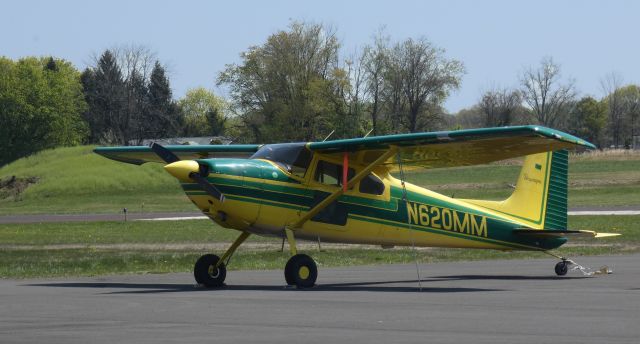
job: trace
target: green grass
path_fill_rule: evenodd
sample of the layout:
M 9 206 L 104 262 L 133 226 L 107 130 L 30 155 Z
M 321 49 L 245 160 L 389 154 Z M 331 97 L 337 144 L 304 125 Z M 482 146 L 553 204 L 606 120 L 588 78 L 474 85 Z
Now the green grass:
M 170 251 L 148 252 L 113 250 L 79 249 L 67 250 L 42 250 L 26 252 L 18 251 L 0 251 L 0 259 L 4 262 L 0 267 L 0 278 L 30 278 L 84 276 L 95 276 L 109 274 L 123 274 L 191 272 L 194 263 L 205 251 Z M 327 267 L 384 264 L 405 264 L 414 262 L 414 250 L 406 248 L 392 250 L 372 249 L 333 249 L 318 251 L 308 251 L 320 268 Z M 454 249 L 418 250 L 417 257 L 418 263 L 425 264 L 438 262 L 498 259 L 529 259 L 550 257 L 541 253 L 531 252 L 508 252 Z M 251 251 L 240 251 L 235 254 L 228 270 L 248 270 L 283 269 L 290 254 L 276 250 L 253 250 Z M 638 248 L 622 247 L 618 248 L 605 246 L 589 248 L 581 247 L 572 247 L 561 250 L 565 256 L 608 255 L 638 253 Z
M 0 179 L 12 176 L 23 177 L 35 176 L 40 178 L 38 183 L 29 187 L 17 200 L 9 199 L 0 199 L 0 215 L 56 213 L 114 213 L 126 208 L 131 212 L 197 211 L 182 191 L 177 181 L 165 172 L 160 164 L 149 163 L 139 166 L 116 162 L 94 154 L 91 146 L 62 148 L 44 151 L 27 158 L 21 159 L 0 168 Z M 621 206 L 640 205 L 640 154 L 622 151 L 611 154 L 599 153 L 571 157 L 569 201 L 570 206 Z M 407 173 L 408 181 L 457 198 L 503 199 L 513 191 L 508 185 L 515 183 L 520 167 L 517 161 L 508 163 L 445 169 L 438 169 Z
M 640 154 L 634 153 L 627 153 L 619 155 L 572 156 L 570 161 L 569 176 L 569 206 L 592 206 L 596 207 L 613 206 L 640 206 Z M 423 186 L 446 195 L 462 198 L 500 200 L 509 196 L 513 190 L 511 186 L 516 182 L 520 169 L 516 161 L 509 164 L 499 164 L 410 172 L 406 174 L 407 180 L 412 183 Z
M 239 235 L 238 231 L 223 228 L 209 220 L 186 220 L 184 221 L 139 221 L 117 222 L 78 222 L 56 223 L 20 224 L 8 224 L 0 225 L 0 245 L 45 245 L 78 244 L 95 245 L 99 244 L 148 243 L 159 243 L 163 244 L 178 243 L 196 243 L 231 242 Z M 249 240 L 258 241 L 264 241 L 269 239 L 253 235 Z
M 108 213 L 117 212 L 125 208 L 135 211 L 159 212 L 164 211 L 195 211 L 194 207 L 182 191 L 177 180 L 164 171 L 161 164 L 148 163 L 141 166 L 121 163 L 104 158 L 92 152 L 93 146 L 62 148 L 44 151 L 29 157 L 19 160 L 0 168 L 0 179 L 11 176 L 24 177 L 40 177 L 39 182 L 29 187 L 18 200 L 10 199 L 0 200 L 0 215 L 46 213 Z
M 237 232 L 221 228 L 206 219 L 175 222 L 100 222 L 78 223 L 24 224 L 0 225 L 0 278 L 17 278 L 90 275 L 124 273 L 147 273 L 190 272 L 197 257 L 208 252 L 201 244 L 218 243 L 225 248 L 237 236 Z M 574 240 L 558 252 L 568 256 L 636 253 L 640 252 L 640 216 L 573 216 L 568 219 L 570 227 L 576 229 L 587 229 L 624 234 L 618 237 L 597 240 L 593 239 Z M 321 267 L 336 266 L 383 264 L 414 262 L 414 251 L 407 248 L 398 248 L 385 250 L 372 246 L 347 246 L 343 248 L 330 247 L 320 252 L 312 244 L 307 250 Z M 252 236 L 248 241 L 272 245 L 253 249 L 250 244 L 240 248 L 234 256 L 230 269 L 282 269 L 289 256 L 287 252 L 279 252 L 281 239 Z M 497 259 L 521 259 L 546 257 L 543 253 L 534 252 L 506 252 L 487 250 L 443 249 L 420 249 L 416 255 L 420 263 Z M 149 248 L 134 250 L 126 244 L 185 244 L 175 248 Z M 82 247 L 66 248 L 61 245 L 82 244 Z M 122 246 L 104 246 L 109 244 Z

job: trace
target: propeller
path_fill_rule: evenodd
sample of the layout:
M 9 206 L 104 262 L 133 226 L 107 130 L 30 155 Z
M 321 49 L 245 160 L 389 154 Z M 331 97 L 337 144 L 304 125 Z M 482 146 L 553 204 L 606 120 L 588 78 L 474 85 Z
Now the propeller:
M 209 173 L 209 167 L 198 163 L 198 172 L 190 172 L 189 177 L 203 188 L 206 193 L 223 202 L 225 198 L 223 193 L 217 188 L 206 180 Z M 152 142 L 150 145 L 151 150 L 155 153 L 168 164 L 172 164 L 181 160 L 180 158 L 166 148 L 159 144 Z
M 168 164 L 170 164 L 181 160 L 175 154 L 161 145 L 154 142 L 152 142 L 149 146 L 158 156 Z

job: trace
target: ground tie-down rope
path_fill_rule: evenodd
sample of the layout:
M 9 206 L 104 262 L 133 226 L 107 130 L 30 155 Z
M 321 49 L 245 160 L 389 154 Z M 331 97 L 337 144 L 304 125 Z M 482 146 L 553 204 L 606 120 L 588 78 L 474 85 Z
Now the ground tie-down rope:
M 585 267 L 570 260 L 566 260 L 566 263 L 570 264 L 571 268 L 569 271 L 573 271 L 578 270 L 585 276 L 590 276 L 603 275 L 612 274 L 613 270 L 607 266 L 606 265 L 601 267 L 600 269 L 596 270 L 590 269 L 592 268 Z

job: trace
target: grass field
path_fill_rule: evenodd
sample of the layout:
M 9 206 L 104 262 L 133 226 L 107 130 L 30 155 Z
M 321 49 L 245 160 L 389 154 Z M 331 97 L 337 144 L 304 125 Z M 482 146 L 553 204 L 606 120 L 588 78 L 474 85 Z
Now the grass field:
M 107 274 L 112 273 L 153 273 L 191 271 L 194 262 L 201 254 L 209 252 L 222 253 L 238 233 L 215 226 L 208 219 L 177 222 L 117 222 L 22 224 L 0 225 L 0 277 L 10 278 Z M 165 173 L 160 164 L 130 165 L 109 160 L 92 153 L 92 147 L 73 147 L 46 151 L 0 168 L 0 179 L 35 177 L 39 180 L 16 197 L 0 192 L 0 215 L 46 213 L 114 213 L 126 208 L 131 212 L 194 211 L 194 207 L 184 195 L 175 179 Z M 623 151 L 571 156 L 569 206 L 640 206 L 640 154 Z M 515 160 L 489 165 L 406 173 L 409 181 L 457 198 L 500 199 L 509 196 L 519 171 L 519 161 Z M 570 228 L 624 233 L 623 236 L 595 241 L 575 241 L 562 248 L 562 254 L 572 256 L 589 254 L 616 254 L 640 252 L 640 216 L 570 217 Z M 320 253 L 315 242 L 301 246 L 303 250 L 309 251 L 321 267 L 358 264 L 411 263 L 417 255 L 413 250 L 406 248 L 383 250 L 377 247 L 325 245 Z M 290 255 L 280 251 L 281 239 L 252 237 L 234 256 L 230 269 L 281 269 Z M 417 260 L 424 263 L 439 261 L 544 257 L 542 253 L 444 249 L 418 249 Z
M 25 224 L 0 225 L 0 277 L 11 278 L 95 275 L 118 273 L 148 273 L 187 272 L 191 270 L 196 259 L 202 254 L 210 252 L 221 254 L 237 235 L 235 231 L 222 229 L 206 219 L 185 221 L 149 222 L 143 221 L 119 222 Z M 572 216 L 570 220 L 570 228 L 591 229 L 624 234 L 622 236 L 606 239 L 573 241 L 557 252 L 570 256 L 584 255 L 640 253 L 640 216 Z M 414 262 L 415 252 L 409 248 L 382 249 L 372 246 L 322 245 L 323 250 L 319 251 L 316 243 L 306 243 L 301 245 L 301 251 L 311 254 L 320 267 Z M 235 254 L 229 270 L 248 269 L 282 269 L 289 256 L 288 251 L 280 252 L 281 239 L 252 236 Z M 492 259 L 515 259 L 545 257 L 543 253 L 450 249 L 417 249 L 417 258 L 420 263 Z
M 0 200 L 0 215 L 14 214 L 55 213 L 108 213 L 117 212 L 125 208 L 133 212 L 194 211 L 194 207 L 184 194 L 175 179 L 163 170 L 161 164 L 146 164 L 139 166 L 121 163 L 104 158 L 92 152 L 93 146 L 62 148 L 42 152 L 27 158 L 16 161 L 0 169 L 0 179 L 12 176 L 23 177 L 38 177 L 40 181 L 29 187 L 16 199 L 11 197 Z
M 640 205 L 640 152 L 614 151 L 607 154 L 596 152 L 592 154 L 574 155 L 570 156 L 569 181 L 569 206 L 591 206 L 595 207 L 616 206 L 631 206 Z M 486 199 L 503 199 L 509 196 L 520 171 L 520 161 L 514 160 L 509 162 L 489 165 L 444 169 L 407 173 L 407 180 L 413 183 L 441 193 L 459 198 Z
M 114 213 L 126 208 L 131 212 L 196 211 L 194 207 L 181 190 L 176 180 L 165 172 L 160 164 L 149 163 L 141 166 L 125 164 L 109 160 L 92 153 L 93 146 L 56 149 L 42 152 L 0 168 L 0 180 L 11 176 L 39 178 L 37 183 L 30 186 L 19 196 L 0 199 L 0 215 L 49 213 Z M 618 151 L 606 154 L 598 153 L 571 157 L 569 202 L 570 206 L 640 206 L 640 153 Z M 520 167 L 517 160 L 506 163 L 479 166 L 433 170 L 407 173 L 407 180 L 411 182 L 451 196 L 462 198 L 500 199 L 508 196 L 513 189 L 508 185 L 515 183 Z

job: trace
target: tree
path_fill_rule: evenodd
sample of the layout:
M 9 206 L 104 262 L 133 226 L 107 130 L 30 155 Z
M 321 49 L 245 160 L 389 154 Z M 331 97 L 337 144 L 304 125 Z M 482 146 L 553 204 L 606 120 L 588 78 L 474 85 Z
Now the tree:
M 80 117 L 86 106 L 83 98 L 79 72 L 68 62 L 60 59 L 27 57 L 15 62 L 9 59 L 0 57 L 0 124 L 0 165 L 31 154 L 40 150 L 59 146 L 76 145 L 82 143 L 87 134 L 86 126 Z
M 187 136 L 217 136 L 223 134 L 226 118 L 225 114 L 227 106 L 224 99 L 215 95 L 214 93 L 201 87 L 188 90 L 184 97 L 177 102 L 183 117 L 182 135 Z
M 91 129 L 90 142 L 128 145 L 132 142 L 140 143 L 145 139 L 161 138 L 177 133 L 179 129 L 179 110 L 172 97 L 169 81 L 163 68 L 157 60 L 151 66 L 150 61 L 155 55 L 146 48 L 138 46 L 125 46 L 113 50 L 107 49 L 98 59 L 95 66 L 87 68 L 82 75 L 85 97 L 89 107 L 84 116 Z
M 371 120 L 373 136 L 381 133 L 380 122 L 380 116 L 382 108 L 383 95 L 385 83 L 385 75 L 388 63 L 389 53 L 389 38 L 384 36 L 382 32 L 375 37 L 373 46 L 365 46 L 363 56 L 362 65 L 364 69 L 364 74 L 365 94 L 370 101 L 369 114 Z
M 600 146 L 604 143 L 603 133 L 607 122 L 606 104 L 598 101 L 591 97 L 584 97 L 578 101 L 569 116 L 569 132 L 588 141 Z
M 486 120 L 486 116 L 483 111 L 478 104 L 477 104 L 469 108 L 465 108 L 458 111 L 455 115 L 454 123 L 454 127 L 462 129 L 481 128 L 485 126 Z
M 521 80 L 522 88 L 521 92 L 525 102 L 531 109 L 538 123 L 550 127 L 558 127 L 564 119 L 567 110 L 567 105 L 572 103 L 575 98 L 576 93 L 573 81 L 561 82 L 560 66 L 553 61 L 551 57 L 544 57 L 537 69 L 529 68 L 524 71 L 521 76 Z
M 265 142 L 274 142 L 291 140 L 300 141 L 316 140 L 330 132 L 341 119 L 343 102 L 339 91 L 344 78 L 344 71 L 339 70 L 338 61 L 339 44 L 334 31 L 322 25 L 293 22 L 288 31 L 280 31 L 271 35 L 263 45 L 254 47 L 241 54 L 242 62 L 237 65 L 228 65 L 218 78 L 218 84 L 223 84 L 229 87 L 232 100 L 239 112 L 245 129 L 244 139 L 248 141 Z
M 626 148 L 634 148 L 635 141 L 637 141 L 637 135 L 639 134 L 638 121 L 640 114 L 640 87 L 636 85 L 628 85 L 615 91 L 619 94 L 622 111 L 621 121 L 623 124 L 620 133 L 620 139 Z
M 615 147 L 619 147 L 621 143 L 622 120 L 624 111 L 621 99 L 621 94 L 617 91 L 621 88 L 622 82 L 622 77 L 615 73 L 611 73 L 602 79 L 601 80 L 601 87 L 605 95 L 604 101 L 607 107 L 609 120 L 608 130 L 610 138 L 609 143 Z
M 495 88 L 484 93 L 478 107 L 482 110 L 484 117 L 484 127 L 506 126 L 511 125 L 514 119 L 516 112 L 519 108 L 521 101 L 520 93 L 516 90 L 501 89 Z
M 422 38 L 417 40 L 409 39 L 395 44 L 387 53 L 385 58 L 381 56 L 378 58 L 386 62 L 383 69 L 383 87 L 382 96 L 392 132 L 400 132 L 407 131 L 412 132 L 435 129 L 443 113 L 442 104 L 451 91 L 459 87 L 464 70 L 463 63 L 454 59 L 449 59 L 444 56 L 445 50 L 435 47 L 427 39 Z M 381 48 L 379 54 L 386 52 Z M 369 83 L 376 83 L 374 79 Z
M 114 55 L 110 50 L 106 50 L 101 56 L 96 67 L 86 69 L 83 73 L 82 79 L 85 97 L 88 107 L 84 117 L 91 129 L 90 142 L 95 143 L 115 143 L 126 144 L 129 138 L 128 132 L 131 127 L 126 110 L 126 90 L 121 70 L 117 63 Z
M 166 77 L 164 69 L 157 60 L 151 73 L 146 96 L 146 103 L 147 107 L 144 110 L 143 122 L 140 126 L 143 128 L 142 132 L 144 136 L 139 138 L 140 141 L 143 138 L 161 138 L 176 134 L 179 130 L 179 110 L 176 103 L 172 99 L 172 93 L 170 87 L 168 78 Z
M 363 131 L 363 117 L 366 105 L 365 100 L 366 91 L 364 84 L 364 54 L 360 54 L 356 51 L 349 58 L 344 61 L 344 66 L 340 68 L 335 69 L 332 79 L 335 91 L 339 98 L 329 94 L 327 98 L 341 100 L 341 103 L 335 105 L 336 118 L 334 122 L 335 133 L 336 137 L 352 137 L 359 136 Z

